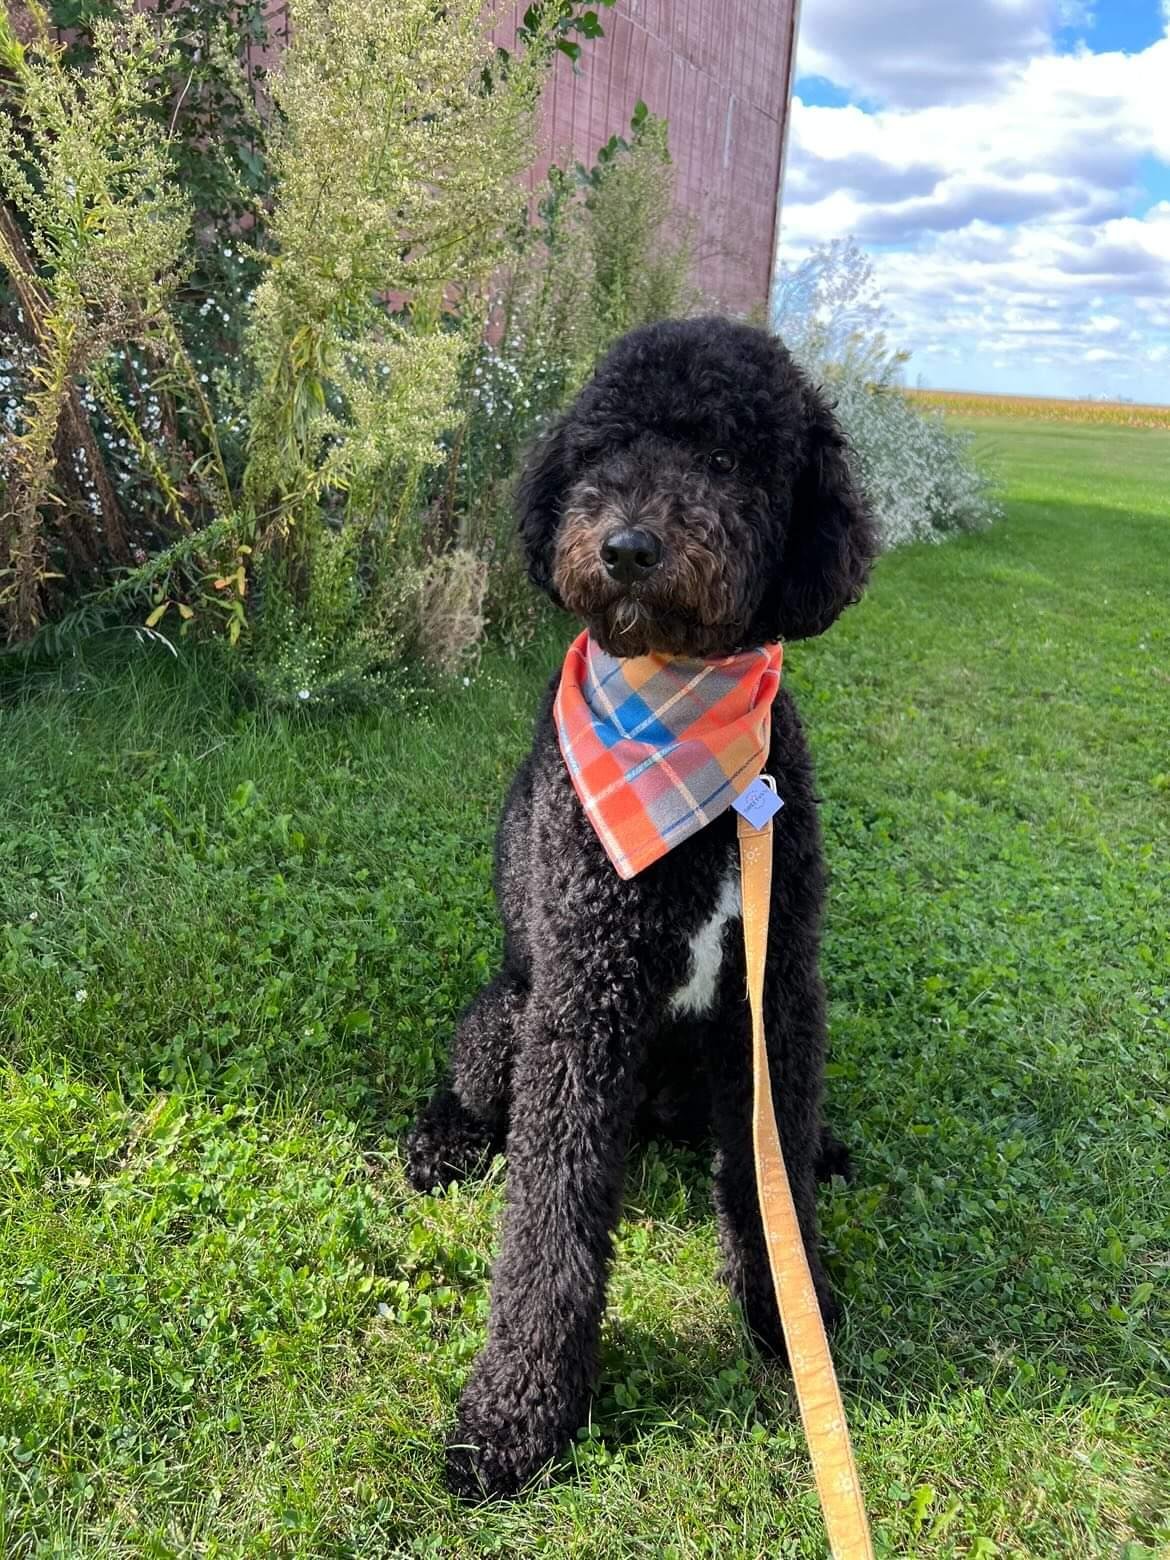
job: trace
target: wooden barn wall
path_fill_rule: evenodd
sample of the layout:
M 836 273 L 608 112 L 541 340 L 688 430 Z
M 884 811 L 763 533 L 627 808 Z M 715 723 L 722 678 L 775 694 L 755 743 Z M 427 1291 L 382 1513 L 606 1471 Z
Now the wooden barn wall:
M 669 122 L 669 144 L 676 167 L 678 205 L 696 224 L 697 282 L 715 302 L 742 313 L 766 305 L 771 277 L 777 197 L 788 96 L 795 0 L 619 0 L 613 9 L 598 8 L 605 38 L 583 43 L 578 74 L 562 55 L 544 96 L 542 137 L 545 154 L 533 174 L 541 178 L 549 160 L 577 159 L 589 165 L 610 135 L 625 130 L 638 99 Z M 520 4 L 495 27 L 497 41 L 510 47 L 525 6 Z

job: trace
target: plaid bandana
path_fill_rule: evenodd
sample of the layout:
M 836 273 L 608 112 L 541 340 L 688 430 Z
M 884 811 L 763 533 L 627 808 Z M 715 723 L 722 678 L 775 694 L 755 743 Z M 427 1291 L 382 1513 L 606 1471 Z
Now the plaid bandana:
M 655 654 L 623 659 L 608 655 L 583 631 L 567 652 L 554 708 L 559 744 L 578 797 L 619 877 L 629 879 L 726 810 L 763 769 L 770 741 L 771 707 L 779 686 L 783 649 L 776 643 L 717 660 L 687 659 Z

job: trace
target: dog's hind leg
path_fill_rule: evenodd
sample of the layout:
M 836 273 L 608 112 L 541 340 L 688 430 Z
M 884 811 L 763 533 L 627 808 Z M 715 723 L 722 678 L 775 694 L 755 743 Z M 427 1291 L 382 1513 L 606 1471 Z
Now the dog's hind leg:
M 852 1181 L 855 1175 L 851 1152 L 845 1143 L 836 1137 L 827 1125 L 822 1125 L 819 1150 L 816 1161 L 815 1172 L 817 1181 L 823 1183 L 830 1181 L 834 1176 L 839 1176 L 848 1182 Z
M 425 1192 L 463 1178 L 503 1147 L 507 1128 L 508 1098 L 516 1032 L 529 994 L 525 976 L 513 966 L 507 965 L 477 994 L 460 1019 L 452 1046 L 450 1081 L 437 1090 L 420 1115 L 407 1141 L 407 1176 L 416 1190 Z

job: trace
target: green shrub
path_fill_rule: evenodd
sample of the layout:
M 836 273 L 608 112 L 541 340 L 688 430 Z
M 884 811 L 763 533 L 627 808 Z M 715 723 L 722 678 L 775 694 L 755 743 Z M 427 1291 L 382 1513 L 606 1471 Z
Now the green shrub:
M 324 690 L 385 660 L 393 645 L 374 645 L 364 606 L 392 569 L 425 474 L 442 459 L 438 438 L 452 421 L 459 362 L 475 334 L 477 288 L 503 257 L 514 181 L 533 156 L 532 110 L 551 49 L 574 18 L 559 0 L 528 12 L 520 57 L 492 51 L 476 0 L 459 0 L 436 14 L 429 0 L 295 0 L 290 12 L 293 40 L 271 85 L 274 113 L 267 136 L 273 199 L 253 252 L 261 277 L 248 301 L 242 359 L 213 388 L 242 434 L 243 469 L 228 474 L 209 407 L 213 374 L 196 368 L 180 339 L 173 297 L 188 230 L 190 203 L 180 191 L 173 148 L 184 143 L 160 128 L 159 110 L 179 63 L 167 24 L 154 25 L 128 8 L 92 22 L 90 58 L 66 60 L 40 17 L 40 38 L 26 51 L 4 23 L 5 60 L 17 83 L 0 164 L 4 192 L 21 216 L 6 211 L 4 268 L 34 303 L 31 387 L 18 416 L 4 542 L 6 622 L 10 638 L 27 638 L 44 616 L 43 582 L 51 573 L 40 537 L 44 512 L 59 498 L 61 410 L 98 386 L 172 513 L 174 535 L 191 532 L 190 545 L 169 545 L 105 592 L 104 605 L 120 609 L 137 594 L 148 609 L 147 624 L 218 629 L 246 648 L 254 680 L 280 691 L 290 680 L 279 658 L 291 609 L 299 638 L 317 645 L 314 685 Z M 195 429 L 178 424 L 174 444 L 200 444 L 191 465 L 215 501 L 194 511 L 171 466 L 119 393 L 110 353 L 129 342 L 160 406 L 178 390 L 203 413 Z M 220 176 L 198 190 L 218 219 L 230 214 L 231 179 L 219 154 Z M 120 536 L 96 565 L 131 563 L 131 542 Z
M 611 137 L 593 167 L 552 168 L 533 223 L 523 231 L 515 260 L 501 279 L 494 303 L 495 330 L 484 338 L 465 375 L 465 417 L 454 439 L 448 481 L 439 502 L 441 528 L 487 563 L 487 618 L 514 643 L 528 642 L 543 610 L 528 586 L 514 537 L 511 481 L 529 443 L 586 380 L 599 356 L 625 331 L 655 319 L 687 313 L 698 299 L 690 283 L 690 236 L 674 215 L 674 175 L 667 147 L 667 125 L 638 103 L 626 137 Z
M 909 354 L 892 347 L 872 264 L 853 240 L 836 240 L 817 249 L 798 266 L 782 268 L 773 304 L 773 326 L 802 366 L 826 389 L 853 447 L 863 484 L 873 506 L 884 546 L 892 547 L 913 541 L 939 541 L 954 533 L 982 529 L 1002 513 L 991 483 L 971 458 L 971 436 L 946 423 L 941 414 L 921 411 L 900 390 L 900 379 Z
M 457 0 L 437 14 L 430 0 L 291 0 L 291 43 L 272 76 L 243 69 L 243 44 L 265 39 L 263 13 L 252 0 L 167 0 L 149 20 L 125 1 L 56 0 L 51 20 L 73 30 L 68 48 L 54 42 L 41 12 L 32 46 L 0 32 L 11 80 L 0 147 L 0 259 L 15 291 L 2 346 L 10 476 L 0 536 L 0 627 L 10 640 L 49 651 L 128 618 L 153 637 L 198 635 L 227 645 L 251 689 L 277 703 L 332 703 L 367 696 L 412 657 L 448 675 L 475 651 L 487 621 L 523 640 L 537 618 L 511 543 L 511 482 L 527 443 L 583 381 L 600 352 L 629 326 L 688 307 L 686 238 L 672 232 L 673 179 L 664 125 L 638 104 L 628 137 L 612 137 L 592 168 L 555 169 L 534 216 L 526 214 L 518 176 L 535 158 L 534 107 L 551 55 L 602 33 L 596 13 L 564 0 L 529 7 L 513 53 L 491 47 L 477 0 Z
M 190 211 L 175 181 L 169 152 L 150 116 L 158 101 L 158 80 L 170 63 L 169 36 L 128 7 L 94 25 L 92 67 L 85 71 L 67 69 L 40 13 L 33 13 L 39 29 L 28 47 L 19 43 L 6 12 L 0 20 L 0 60 L 9 78 L 7 112 L 0 120 L 0 182 L 8 201 L 0 214 L 0 258 L 17 300 L 27 362 L 22 407 L 6 444 L 5 506 L 0 525 L 0 616 L 11 637 L 27 636 L 38 627 L 63 566 L 89 578 L 106 566 L 130 563 L 132 544 L 88 418 L 97 399 L 148 463 L 164 498 L 180 517 L 175 474 L 127 410 L 112 367 L 118 346 L 125 360 L 184 380 L 193 401 L 202 403 L 196 377 L 174 334 L 168 311 L 181 271 Z

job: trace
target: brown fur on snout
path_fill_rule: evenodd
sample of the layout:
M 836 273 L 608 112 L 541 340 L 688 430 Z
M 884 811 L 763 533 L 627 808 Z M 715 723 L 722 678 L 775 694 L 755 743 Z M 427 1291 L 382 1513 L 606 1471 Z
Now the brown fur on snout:
M 654 651 L 700 657 L 725 653 L 730 638 L 734 643 L 743 609 L 744 562 L 728 544 L 728 529 L 703 482 L 684 478 L 639 491 L 581 481 L 570 492 L 554 553 L 553 583 L 565 607 L 586 621 L 594 638 L 609 653 L 627 657 Z M 611 578 L 600 555 L 604 542 L 614 531 L 632 526 L 650 533 L 662 544 L 662 562 L 642 580 L 626 585 Z

